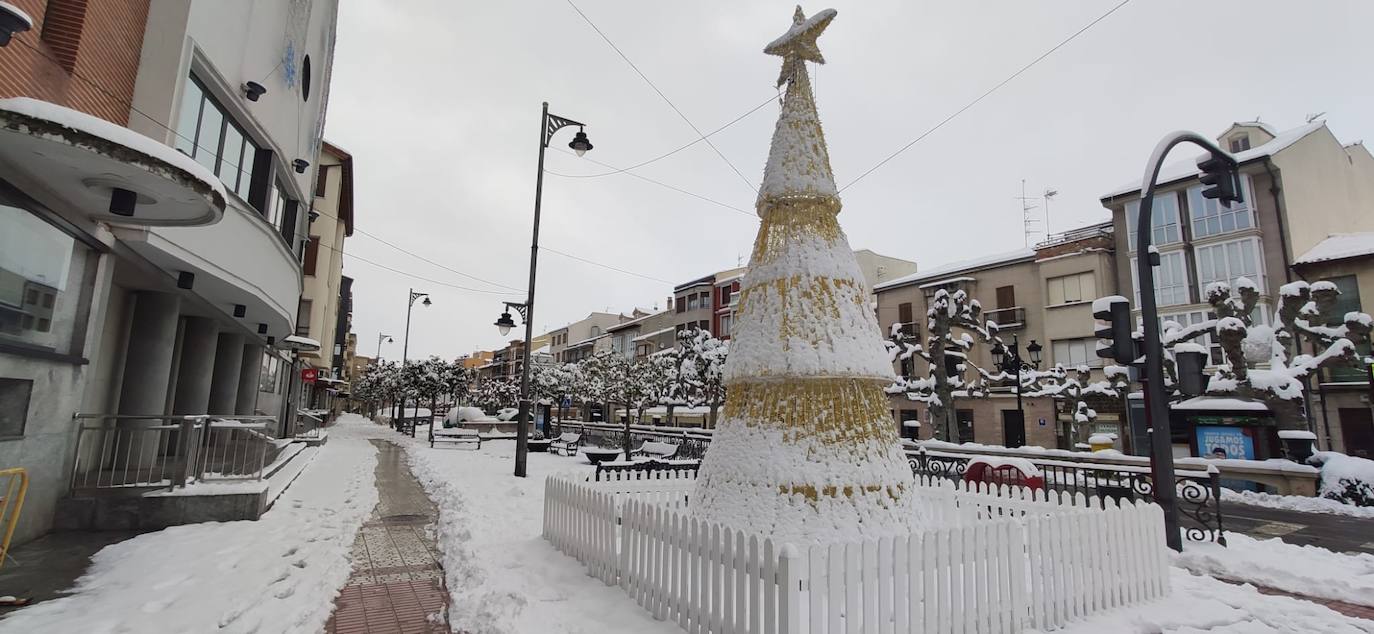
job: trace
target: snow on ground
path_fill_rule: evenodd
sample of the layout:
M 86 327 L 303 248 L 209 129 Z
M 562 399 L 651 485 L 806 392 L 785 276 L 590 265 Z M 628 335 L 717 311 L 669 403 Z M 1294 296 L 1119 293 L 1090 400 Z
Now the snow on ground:
M 1316 546 L 1288 544 L 1276 538 L 1261 540 L 1230 531 L 1227 535 L 1228 547 L 1210 543 L 1187 543 L 1183 553 L 1175 556 L 1174 563 L 1193 572 L 1252 583 L 1290 592 L 1374 607 L 1374 555 L 1337 553 Z
M 426 431 L 423 425 L 416 430 L 416 439 L 399 441 L 408 446 L 412 470 L 440 509 L 439 537 L 451 602 L 449 617 L 453 630 L 474 634 L 529 632 L 552 633 L 645 634 L 681 632 L 675 624 L 656 621 L 617 586 L 608 586 L 589 576 L 581 563 L 557 551 L 542 538 L 543 489 L 546 476 L 575 469 L 590 475 L 592 468 L 581 454 L 572 457 L 542 453 L 528 453 L 528 478 L 514 478 L 514 441 L 500 440 L 484 442 L 480 450 L 441 446 L 432 450 L 425 441 Z
M 260 520 L 186 525 L 149 533 L 104 548 L 94 556 L 91 567 L 67 596 L 22 609 L 0 621 L 0 633 L 79 632 L 88 634 L 162 632 L 321 632 L 332 610 L 334 598 L 350 574 L 349 552 L 356 533 L 378 500 L 373 478 L 377 452 L 366 438 L 395 435 L 387 429 L 358 419 L 331 428 L 330 439 L 313 462 Z
M 1264 633 L 1343 634 L 1374 633 L 1374 621 L 1350 618 L 1319 604 L 1288 597 L 1261 594 L 1251 585 L 1235 585 L 1174 568 L 1171 572 L 1172 596 L 1166 600 L 1111 610 L 1070 624 L 1063 629 L 1055 630 L 1056 634 L 1123 634 L 1221 632 L 1239 634 Z
M 1280 495 L 1250 491 L 1236 491 L 1222 488 L 1222 500 L 1228 503 L 1232 502 L 1277 509 L 1348 516 L 1360 518 L 1374 519 L 1374 507 L 1364 507 L 1343 503 L 1329 498 L 1300 496 Z

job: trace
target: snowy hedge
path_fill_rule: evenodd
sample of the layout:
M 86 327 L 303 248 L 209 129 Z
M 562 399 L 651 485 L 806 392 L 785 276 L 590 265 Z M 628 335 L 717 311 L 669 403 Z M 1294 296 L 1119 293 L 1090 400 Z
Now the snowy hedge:
M 1320 496 L 1361 507 L 1374 507 L 1374 461 L 1335 452 L 1318 452 L 1309 459 L 1309 463 L 1320 466 Z

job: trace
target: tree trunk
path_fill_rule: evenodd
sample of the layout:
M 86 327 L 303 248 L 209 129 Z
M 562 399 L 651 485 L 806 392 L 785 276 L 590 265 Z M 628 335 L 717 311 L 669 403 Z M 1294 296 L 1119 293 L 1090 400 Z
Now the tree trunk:
M 624 436 L 623 445 L 624 459 L 629 460 L 631 455 L 631 420 L 627 402 L 626 407 L 626 414 L 624 426 Z

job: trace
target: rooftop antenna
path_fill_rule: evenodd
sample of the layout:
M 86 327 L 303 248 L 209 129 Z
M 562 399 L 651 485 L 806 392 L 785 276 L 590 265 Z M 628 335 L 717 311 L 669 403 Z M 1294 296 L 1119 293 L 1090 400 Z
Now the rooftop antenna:
M 1032 201 L 1039 200 L 1035 197 L 1027 197 L 1025 188 L 1026 182 L 1022 178 L 1021 185 L 1021 195 L 1015 198 L 1021 201 L 1022 205 L 1023 221 L 1023 246 L 1029 247 L 1029 237 L 1037 231 L 1032 226 L 1040 220 L 1032 217 L 1031 212 L 1038 207 Z
M 1042 203 L 1044 207 L 1045 222 L 1044 229 L 1047 241 L 1049 239 L 1050 231 L 1049 208 L 1049 202 L 1057 196 L 1059 192 L 1052 187 L 1044 190 L 1042 194 Z
M 1326 113 L 1325 111 L 1317 113 L 1307 115 L 1306 122 L 1309 124 L 1318 119 L 1324 116 Z

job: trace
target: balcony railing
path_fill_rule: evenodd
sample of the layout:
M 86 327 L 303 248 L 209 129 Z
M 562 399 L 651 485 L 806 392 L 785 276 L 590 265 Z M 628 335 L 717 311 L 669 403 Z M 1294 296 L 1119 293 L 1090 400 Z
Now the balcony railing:
M 987 311 L 985 314 L 987 320 L 996 323 L 1001 330 L 1019 329 L 1025 327 L 1026 310 L 1022 307 L 1008 307 Z

